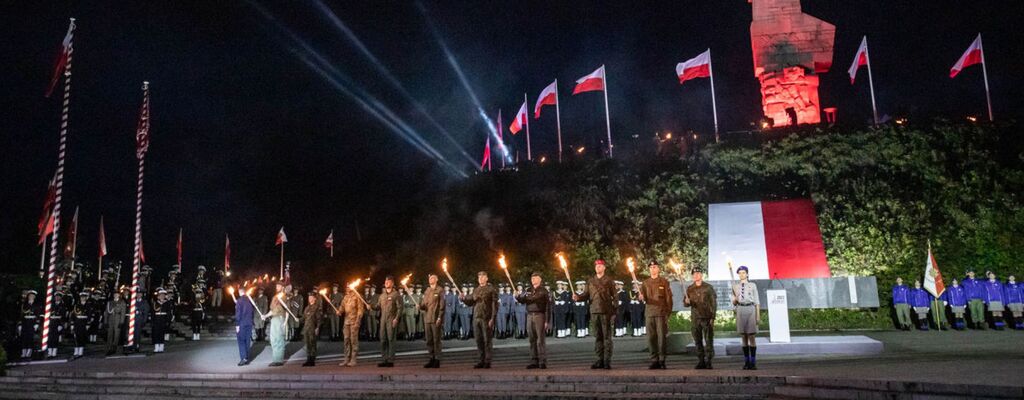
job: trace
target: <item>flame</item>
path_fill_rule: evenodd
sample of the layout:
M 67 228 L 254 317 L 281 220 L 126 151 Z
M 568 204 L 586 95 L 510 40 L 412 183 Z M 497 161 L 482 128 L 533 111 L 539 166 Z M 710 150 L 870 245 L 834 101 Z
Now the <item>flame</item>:
M 273 277 L 272 276 L 271 281 L 276 281 L 277 277 Z
M 669 259 L 669 264 L 670 266 L 674 271 L 677 275 L 681 275 L 682 268 L 682 264 L 676 262 L 672 259 Z
M 400 283 L 402 286 L 407 288 L 408 281 L 409 281 L 412 275 L 411 273 L 400 280 Z
M 251 297 L 255 289 L 254 287 L 250 287 L 246 292 L 247 295 Z
M 362 279 L 360 278 L 358 279 L 355 280 L 355 281 L 348 285 L 348 288 L 352 290 L 356 290 L 357 287 L 362 283 Z
M 326 295 L 327 290 L 324 288 L 319 290 L 319 294 L 323 296 L 327 296 Z
M 632 257 L 630 257 L 626 259 L 626 261 L 627 267 L 629 272 L 634 272 L 635 268 L 634 261 Z
M 561 253 L 557 253 L 556 255 L 563 270 L 567 270 L 567 262 L 563 254 Z
M 441 266 L 443 271 L 446 272 L 448 271 L 448 263 L 447 258 L 443 258 Z
M 231 272 L 230 271 L 226 271 L 225 274 L 225 276 L 229 277 L 231 276 Z
M 502 269 L 507 270 L 507 265 L 505 256 L 502 253 L 497 261 Z
M 228 286 L 227 289 L 230 295 L 234 296 L 235 291 L 234 287 L 230 286 Z
M 244 286 L 249 286 L 249 280 L 246 280 L 243 285 Z
M 262 279 L 266 280 L 268 279 L 268 275 L 270 274 L 264 274 L 264 275 Z

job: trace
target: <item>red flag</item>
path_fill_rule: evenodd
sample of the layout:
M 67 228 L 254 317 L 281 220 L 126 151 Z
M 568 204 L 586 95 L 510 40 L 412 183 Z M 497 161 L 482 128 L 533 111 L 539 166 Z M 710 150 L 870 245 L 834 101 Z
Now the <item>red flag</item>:
M 681 84 L 688 80 L 692 79 L 708 77 L 710 76 L 710 64 L 711 60 L 710 55 L 710 48 L 708 50 L 693 58 L 684 62 L 677 64 L 676 69 L 676 73 Z
M 510 126 L 510 132 L 514 135 L 523 129 L 528 123 L 527 105 L 525 101 L 524 102 L 517 113 L 514 120 Z
M 69 58 L 71 54 L 72 48 L 73 31 L 75 27 L 74 20 L 72 19 L 65 37 L 62 42 L 62 45 L 55 64 L 54 72 L 49 85 L 45 93 L 45 97 L 50 97 L 56 85 L 59 81 L 65 70 Z
M 143 242 L 141 237 L 140 235 L 139 242 L 139 259 L 141 264 L 145 264 L 145 256 L 143 246 Z
M 541 108 L 545 105 L 557 105 L 557 79 L 554 82 L 543 89 L 538 98 L 534 109 L 535 119 L 540 118 Z
M 924 278 L 923 287 L 930 292 L 933 296 L 938 297 L 942 294 L 945 288 L 942 276 L 931 250 L 930 244 L 929 242 Z
M 490 137 L 488 133 L 480 168 L 483 169 L 486 165 L 490 171 L 490 155 L 491 151 L 490 142 Z
M 228 236 L 226 233 L 225 238 L 225 252 L 224 265 L 225 273 L 229 273 L 231 264 L 230 261 L 231 252 L 230 247 L 230 241 Z
M 99 257 L 103 257 L 108 254 L 105 237 L 105 232 L 104 228 L 103 217 L 101 216 L 99 231 Z
M 282 226 L 276 237 L 276 240 L 275 245 L 282 245 L 282 244 L 287 242 L 288 241 L 283 227 Z
M 864 36 L 860 45 L 855 55 L 853 63 L 848 71 L 851 79 L 851 84 L 853 84 L 858 70 L 860 66 L 868 65 L 868 49 L 867 45 L 866 36 Z
M 177 263 L 180 267 L 182 263 L 183 245 L 183 229 L 179 227 L 179 234 L 177 240 L 176 246 L 177 256 Z
M 954 78 L 963 69 L 972 65 L 983 63 L 984 59 L 981 36 L 979 32 L 977 37 L 963 54 L 952 68 L 950 72 L 950 78 Z
M 326 239 L 324 244 L 325 248 L 332 249 L 333 247 L 334 241 L 333 234 L 333 230 L 332 230 L 329 235 Z
M 604 84 L 605 78 L 605 69 L 603 65 L 602 66 L 590 74 L 581 78 L 576 81 L 577 84 L 574 88 L 573 95 L 585 92 L 594 91 L 603 91 L 605 86 Z
M 52 177 L 49 183 L 48 190 L 44 203 L 43 211 L 38 224 L 39 243 L 41 246 L 44 242 L 46 237 L 53 233 L 54 226 L 53 209 L 56 195 L 55 180 L 56 177 Z

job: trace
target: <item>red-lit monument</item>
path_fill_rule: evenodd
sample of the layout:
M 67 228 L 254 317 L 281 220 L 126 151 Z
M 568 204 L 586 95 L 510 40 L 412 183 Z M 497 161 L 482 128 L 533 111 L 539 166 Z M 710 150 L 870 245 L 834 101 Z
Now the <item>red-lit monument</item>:
M 833 25 L 801 12 L 800 0 L 748 0 L 752 6 L 751 38 L 755 76 L 760 80 L 763 112 L 774 127 L 820 122 L 821 109 L 818 96 L 819 78 L 817 74 L 827 72 L 831 65 L 835 29 Z

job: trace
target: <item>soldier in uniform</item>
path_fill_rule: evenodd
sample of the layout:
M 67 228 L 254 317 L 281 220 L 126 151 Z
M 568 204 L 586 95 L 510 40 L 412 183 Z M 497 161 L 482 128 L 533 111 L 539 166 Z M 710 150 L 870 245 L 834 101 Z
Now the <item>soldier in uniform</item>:
M 444 338 L 446 339 L 450 339 L 456 336 L 455 332 L 459 331 L 455 313 L 458 308 L 458 296 L 453 291 L 450 285 L 446 283 L 444 286 L 444 300 L 445 304 L 444 311 L 443 320 Z
M 266 321 L 260 316 L 268 312 L 269 312 L 269 300 L 265 293 L 265 289 L 262 287 L 257 288 L 257 295 L 255 301 L 257 312 L 253 314 L 253 327 L 257 333 L 257 340 L 262 341 L 266 340 Z
M 415 340 L 416 322 L 416 317 L 418 313 L 416 300 L 412 292 L 405 292 L 403 288 L 399 288 L 399 292 L 402 296 L 403 306 L 402 312 L 405 337 L 404 337 L 407 341 L 411 341 Z
M 732 286 L 731 300 L 736 312 L 736 319 L 737 333 L 741 335 L 742 346 L 745 358 L 744 370 L 756 370 L 756 336 L 760 319 L 760 310 L 758 289 L 755 283 L 748 281 L 749 269 L 745 266 L 741 266 L 736 270 L 740 280 Z
M 467 340 L 471 334 L 471 307 L 465 303 L 462 299 L 469 294 L 469 289 L 468 285 L 463 285 L 462 289 L 458 296 L 458 311 L 460 340 Z
M 112 299 L 108 302 L 105 312 L 105 316 L 107 323 L 107 334 L 106 338 L 107 346 L 107 356 L 113 355 L 116 351 L 120 344 L 123 323 L 127 312 L 127 308 L 126 304 L 121 298 L 120 292 L 114 291 Z
M 964 330 L 966 326 L 964 318 L 967 302 L 967 297 L 965 288 L 961 286 L 956 278 L 952 278 L 952 286 L 946 288 L 940 296 L 943 302 L 950 306 L 954 319 L 952 325 L 953 329 L 960 330 Z M 907 318 L 909 321 L 909 308 Z M 909 297 L 909 294 L 904 295 Z
M 904 284 L 901 277 L 896 277 L 896 283 L 892 288 L 892 302 L 894 306 L 895 312 L 900 329 L 909 330 L 912 324 L 909 301 L 910 301 L 909 294 L 910 290 L 909 287 Z
M 595 327 L 595 355 L 599 358 L 590 368 L 595 369 L 611 369 L 611 361 L 613 349 L 612 332 L 613 321 L 615 313 L 615 288 L 613 279 L 606 275 L 606 267 L 604 261 L 599 259 L 595 261 L 594 271 L 596 275 L 590 278 L 587 283 L 586 288 L 583 292 L 573 295 L 573 301 L 590 301 L 589 311 Z
M 442 347 L 441 340 L 441 329 L 446 307 L 445 300 L 442 289 L 438 285 L 438 278 L 436 274 L 428 274 L 428 287 L 422 297 L 419 304 L 419 309 L 423 311 L 426 343 L 430 359 L 424 368 L 438 368 L 440 365 L 440 359 Z
M 424 338 L 424 329 L 423 312 L 417 306 L 416 312 L 415 325 L 416 339 L 420 339 Z M 421 284 L 416 284 L 413 290 L 414 290 L 413 299 L 415 300 L 415 304 L 421 304 L 423 296 L 423 288 Z
M 614 282 L 616 287 L 616 301 L 615 332 L 614 337 L 621 337 L 625 335 L 627 323 L 627 309 L 630 303 L 630 294 L 624 290 L 624 281 L 615 280 Z
M 515 330 L 515 337 L 519 339 L 527 338 L 527 324 L 528 312 L 526 303 L 516 301 L 513 306 L 513 310 Z M 516 294 L 517 295 L 524 293 L 524 285 L 521 283 L 517 283 Z M 544 313 L 545 319 L 545 331 L 548 324 L 547 320 L 550 315 L 550 311 L 546 310 Z M 547 300 L 551 300 L 551 294 L 546 290 L 542 290 Z M 545 337 L 546 333 L 542 331 L 540 337 Z M 551 301 L 547 301 L 548 308 L 550 308 Z
M 660 266 L 655 262 L 650 262 L 648 268 L 651 276 L 642 283 L 639 299 L 645 302 L 645 311 L 646 325 L 652 326 L 652 332 L 648 337 L 648 345 L 651 357 L 651 364 L 649 369 L 666 369 L 667 339 L 668 335 L 667 318 L 671 314 L 673 297 L 669 281 L 660 275 Z
M 167 291 L 163 288 L 158 288 L 158 292 L 157 299 L 153 307 L 153 325 L 151 334 L 154 347 L 154 353 L 160 353 L 164 352 L 165 341 L 167 340 L 168 330 L 173 318 L 173 303 L 167 299 Z
M 532 272 L 531 277 L 531 286 L 525 293 L 520 289 L 515 299 L 517 303 L 525 306 L 528 315 L 526 323 L 530 344 L 531 363 L 525 368 L 530 369 L 546 369 L 546 351 L 545 334 L 548 318 L 551 308 L 550 301 L 551 297 L 546 289 L 541 286 L 542 280 L 540 272 Z
M 570 299 L 566 301 L 565 297 L 572 297 L 565 289 L 567 282 L 559 280 L 556 283 L 556 289 L 552 297 L 552 323 L 556 338 L 561 338 L 566 336 L 567 314 Z
M 473 368 L 490 368 L 491 364 L 493 348 L 493 333 L 498 305 L 498 295 L 493 285 L 488 283 L 488 277 L 486 271 L 478 271 L 478 285 L 474 292 L 461 298 L 466 305 L 473 307 L 473 330 L 475 334 L 476 345 L 481 359 Z
M 508 292 L 505 285 L 503 283 L 498 285 L 499 295 L 498 293 L 499 304 L 497 312 L 496 327 L 496 332 L 495 336 L 499 339 L 503 339 L 508 337 L 508 323 L 512 310 L 512 304 L 514 300 Z
M 270 318 L 270 324 L 269 339 L 272 351 L 272 361 L 268 366 L 275 367 L 284 365 L 284 356 L 287 337 L 288 326 L 288 321 L 290 318 L 290 310 L 285 308 L 287 303 L 285 297 L 287 290 L 283 283 L 277 282 L 275 296 L 270 302 L 269 313 L 264 316 Z
M 586 281 L 581 280 L 576 282 L 575 281 L 576 291 L 574 292 L 572 314 L 574 318 L 576 333 L 576 337 L 580 338 L 588 336 L 589 332 L 588 317 L 588 312 L 589 306 L 586 300 L 575 298 L 579 295 L 585 292 Z
M 106 304 L 105 298 L 105 293 L 95 288 L 91 292 L 91 296 L 88 303 L 90 316 L 90 323 L 88 328 L 89 334 L 89 343 L 96 343 L 98 340 L 98 336 Z
M 24 359 L 30 359 L 35 345 L 35 333 L 42 320 L 43 310 L 39 302 L 36 301 L 37 293 L 34 289 L 26 292 L 25 300 L 21 306 L 21 319 L 19 327 L 21 349 L 22 347 L 21 356 Z
M 964 287 L 966 291 L 968 299 L 968 307 L 970 314 L 971 324 L 973 329 L 978 329 L 982 330 L 986 329 L 985 314 L 984 308 L 985 302 L 985 292 L 983 288 L 983 282 L 975 278 L 975 272 L 973 268 L 969 268 L 966 272 L 966 276 L 961 283 Z
M 261 320 L 259 315 L 255 310 L 252 301 L 247 297 L 249 296 L 247 288 L 242 287 L 235 303 L 236 339 L 238 347 L 240 359 L 238 366 L 244 366 L 250 364 L 249 352 L 252 342 L 253 332 L 253 328 L 255 320 Z
M 374 341 L 379 340 L 381 315 L 380 309 L 372 308 L 367 314 L 367 331 L 370 340 Z M 369 291 L 366 298 L 370 305 L 374 305 L 379 303 L 379 295 L 375 286 L 369 286 Z
M 341 334 L 340 329 L 340 319 L 338 313 L 327 313 L 330 326 L 330 340 L 335 341 L 339 339 Z M 331 294 L 329 299 L 331 304 L 336 308 L 340 309 L 344 296 L 339 289 L 339 284 L 335 283 L 332 286 Z
M 68 312 L 68 305 L 63 298 L 62 288 L 58 287 L 57 291 L 55 292 L 53 305 L 52 305 L 50 330 L 48 339 L 47 358 L 52 358 L 56 357 L 58 349 L 65 327 L 65 322 Z
M 84 354 L 84 347 L 88 342 L 88 328 L 90 321 L 90 315 L 88 301 L 90 293 L 87 291 L 82 291 L 79 295 L 79 300 L 72 310 L 70 317 L 72 321 L 72 326 L 75 344 L 73 358 L 81 358 Z
M 1007 308 L 1011 313 L 1014 330 L 1024 330 L 1024 320 L 1022 320 L 1022 314 L 1024 314 L 1024 286 L 1017 283 L 1014 275 L 1009 275 L 1006 283 L 1004 286 L 1004 298 Z
M 636 337 L 642 336 L 643 316 L 642 310 L 644 306 L 639 298 L 640 290 L 640 281 L 632 281 L 631 283 L 630 300 L 628 313 L 631 320 L 631 336 Z
M 340 365 L 347 367 L 352 367 L 356 366 L 358 354 L 360 325 L 366 311 L 366 307 L 360 299 L 355 289 L 348 288 L 346 294 L 343 298 L 339 311 L 343 314 L 343 343 L 345 359 Z
M 690 307 L 692 324 L 691 332 L 695 345 L 696 351 L 699 361 L 695 369 L 713 369 L 712 362 L 714 355 L 714 321 L 717 308 L 717 296 L 713 286 L 703 283 L 703 271 L 695 266 L 691 271 L 693 283 L 687 287 L 683 305 Z
M 201 289 L 197 287 L 194 292 L 193 302 L 190 317 L 190 321 L 192 332 L 192 341 L 199 341 L 202 326 L 205 319 L 205 307 L 203 303 L 204 298 L 204 293 Z
M 288 333 L 287 340 L 292 341 L 296 341 L 300 340 L 298 333 L 300 333 L 300 325 L 302 322 L 300 319 L 303 313 L 304 304 L 300 291 L 297 287 L 293 287 L 290 291 L 290 296 L 287 296 L 286 302 L 290 311 L 294 314 L 294 317 L 289 315 L 288 324 Z
M 1002 282 L 998 280 L 993 272 L 987 270 L 986 275 L 988 279 L 982 286 L 985 294 L 985 302 L 988 311 L 991 315 L 996 330 L 1003 330 L 1005 326 L 1003 315 L 1005 308 L 1005 302 Z
M 400 312 L 402 304 L 402 300 L 394 287 L 394 278 L 390 276 L 385 277 L 384 289 L 378 297 L 378 303 L 372 303 L 374 309 L 379 310 L 380 314 L 380 321 L 379 336 L 381 343 L 381 348 L 382 362 L 378 364 L 378 367 L 394 367 L 396 331 L 400 317 Z
M 225 271 L 217 270 L 212 274 L 208 283 L 209 285 L 209 290 L 211 297 L 210 305 L 211 309 L 215 310 L 221 307 L 223 296 L 223 282 Z
M 312 291 L 307 294 L 307 302 L 303 314 L 303 320 L 302 333 L 307 355 L 307 359 L 303 366 L 308 367 L 315 366 L 315 361 L 317 354 L 317 349 L 320 324 L 323 318 L 322 305 L 319 298 L 320 296 L 317 292 Z

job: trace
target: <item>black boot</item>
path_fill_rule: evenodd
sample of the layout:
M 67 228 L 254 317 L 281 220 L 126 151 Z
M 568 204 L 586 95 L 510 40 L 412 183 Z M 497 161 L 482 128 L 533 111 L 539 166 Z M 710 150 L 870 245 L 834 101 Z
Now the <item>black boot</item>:
M 435 361 L 435 360 L 436 359 L 432 358 L 422 367 L 425 368 L 433 368 Z
M 749 370 L 751 365 L 750 358 L 750 349 L 752 349 L 748 346 L 742 346 L 742 350 L 744 355 L 744 359 L 745 361 L 742 369 L 745 370 Z
M 706 369 L 706 363 L 704 359 L 705 358 L 699 358 L 699 362 L 698 363 L 695 367 L 695 369 Z
M 604 359 L 596 361 L 593 365 L 592 363 L 591 369 L 600 369 L 604 368 Z
M 315 363 L 313 357 L 307 357 L 307 359 L 305 363 L 301 365 L 304 367 L 310 367 L 315 365 Z
M 708 359 L 705 364 L 705 369 L 713 369 L 713 368 L 712 364 L 711 359 Z
M 757 347 L 755 346 L 751 346 L 750 349 L 750 370 L 755 370 L 757 369 L 756 364 L 756 353 Z

